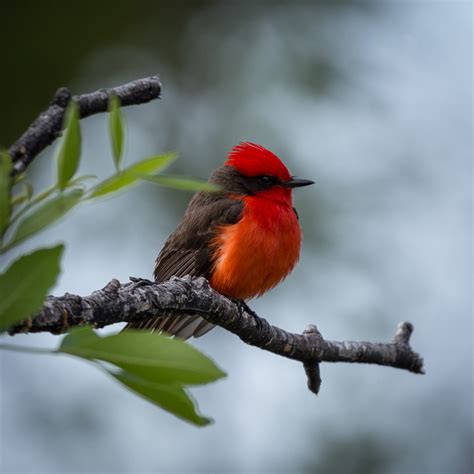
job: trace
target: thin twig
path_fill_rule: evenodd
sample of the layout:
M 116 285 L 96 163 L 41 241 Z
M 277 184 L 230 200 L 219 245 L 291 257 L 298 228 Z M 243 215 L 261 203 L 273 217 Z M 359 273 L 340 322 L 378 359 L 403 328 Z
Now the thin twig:
M 65 87 L 58 89 L 52 102 L 46 111 L 42 112 L 26 131 L 8 150 L 14 164 L 13 169 L 13 175 L 24 172 L 36 156 L 59 137 L 61 133 L 65 109 L 71 97 L 69 90 Z M 135 105 L 145 103 L 160 97 L 161 89 L 161 84 L 158 76 L 153 76 L 133 81 L 124 85 L 108 89 L 101 89 L 92 93 L 74 96 L 72 98 L 79 106 L 80 118 L 107 111 L 109 98 L 112 93 L 119 97 L 122 106 Z

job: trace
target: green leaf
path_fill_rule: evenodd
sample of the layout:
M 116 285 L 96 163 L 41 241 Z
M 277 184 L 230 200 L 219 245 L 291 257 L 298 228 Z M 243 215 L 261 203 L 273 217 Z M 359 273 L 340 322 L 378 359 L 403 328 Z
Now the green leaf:
M 109 131 L 114 161 L 117 171 L 120 170 L 120 165 L 122 160 L 123 150 L 124 130 L 123 119 L 120 107 L 120 100 L 117 95 L 114 94 L 109 97 Z
M 79 111 L 78 106 L 72 99 L 68 106 L 65 114 L 64 133 L 57 155 L 57 172 L 58 176 L 57 180 L 58 186 L 62 191 L 66 188 L 68 183 L 73 176 L 78 168 L 81 150 L 81 135 L 79 121 Z
M 199 426 L 205 426 L 212 422 L 212 419 L 202 416 L 197 413 L 195 404 L 184 388 L 178 385 L 153 383 L 149 381 L 138 378 L 124 372 L 117 373 L 109 372 L 114 378 L 133 391 L 152 403 L 164 409 L 178 417 L 193 423 Z
M 108 373 L 124 385 L 144 398 L 179 417 L 201 426 L 208 424 L 211 420 L 198 414 L 194 403 L 182 385 L 190 381 L 194 383 L 204 383 L 225 375 L 205 356 L 188 344 L 161 335 L 129 330 L 118 334 L 101 337 L 90 327 L 74 328 L 63 340 L 57 352 L 72 355 L 86 359 L 104 361 L 126 370 L 118 372 L 106 369 Z
M 196 179 L 176 176 L 158 175 L 153 176 L 142 176 L 141 179 L 159 185 L 181 190 L 196 192 L 200 191 L 213 192 L 217 192 L 222 189 L 219 185 Z
M 11 196 L 10 198 L 12 181 L 11 175 L 12 167 L 12 162 L 8 153 L 0 151 L 0 237 L 2 237 L 8 225 L 11 212 Z
M 100 197 L 120 190 L 126 187 L 136 184 L 140 177 L 144 175 L 147 176 L 154 173 L 168 165 L 176 158 L 176 154 L 171 153 L 151 157 L 138 162 L 128 167 L 122 171 L 108 179 L 100 183 L 92 189 L 92 193 L 87 197 L 92 198 Z
M 80 200 L 83 194 L 82 189 L 75 189 L 68 192 L 60 194 L 42 204 L 24 217 L 19 223 L 10 241 L 6 246 L 9 248 L 15 245 L 53 223 L 62 217 L 76 205 Z
M 0 276 L 0 317 L 0 330 L 7 329 L 17 322 L 30 316 L 35 312 L 40 309 L 49 290 L 55 283 L 60 272 L 60 261 L 64 248 L 63 244 L 55 247 L 39 249 L 14 261 Z
M 139 378 L 146 379 L 154 383 L 205 384 L 225 376 L 224 372 L 215 365 L 213 361 L 192 346 L 178 339 L 172 339 L 163 335 L 139 331 L 129 330 L 116 334 L 102 337 L 89 335 L 92 329 L 88 328 L 68 335 L 64 338 L 58 351 L 88 359 L 101 360 L 115 365 Z
M 60 352 L 65 352 L 69 353 L 66 349 L 70 347 L 73 348 L 78 347 L 82 345 L 86 345 L 92 342 L 100 341 L 101 337 L 93 330 L 91 326 L 77 326 L 71 328 L 69 332 L 62 340 L 60 346 L 57 351 Z

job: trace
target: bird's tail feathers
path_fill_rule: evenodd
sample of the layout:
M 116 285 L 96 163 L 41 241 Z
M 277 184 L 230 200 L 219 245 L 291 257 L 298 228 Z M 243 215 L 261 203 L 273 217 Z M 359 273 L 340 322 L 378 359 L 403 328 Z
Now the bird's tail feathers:
M 168 335 L 174 336 L 183 340 L 187 340 L 191 337 L 201 337 L 216 326 L 198 315 L 171 315 L 169 316 L 162 316 L 141 322 L 127 324 L 124 330 L 133 329 L 146 330 L 150 332 L 155 332 L 164 333 Z

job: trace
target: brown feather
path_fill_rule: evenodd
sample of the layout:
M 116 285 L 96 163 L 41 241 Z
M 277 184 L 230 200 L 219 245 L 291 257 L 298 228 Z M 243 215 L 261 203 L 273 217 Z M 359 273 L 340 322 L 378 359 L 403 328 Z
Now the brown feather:
M 165 243 L 157 258 L 154 273 L 155 281 L 160 282 L 166 281 L 173 276 L 180 277 L 187 275 L 194 277 L 203 276 L 209 279 L 213 268 L 213 250 L 210 246 L 220 226 L 234 224 L 240 220 L 244 206 L 240 199 L 233 199 L 223 192 L 213 193 L 201 192 L 194 195 L 190 202 L 181 222 Z M 215 326 L 195 314 L 188 316 L 164 316 L 141 322 L 128 324 L 126 328 L 140 329 L 167 333 L 185 339 L 193 336 L 198 337 L 206 333 Z M 215 182 L 214 176 L 219 174 L 217 169 L 210 181 Z

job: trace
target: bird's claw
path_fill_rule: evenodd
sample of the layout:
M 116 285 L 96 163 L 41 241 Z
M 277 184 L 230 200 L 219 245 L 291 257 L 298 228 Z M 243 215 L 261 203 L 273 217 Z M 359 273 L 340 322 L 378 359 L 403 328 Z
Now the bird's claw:
M 141 278 L 131 277 L 130 276 L 130 280 L 132 283 L 130 284 L 132 288 L 132 291 L 140 287 L 152 285 L 154 284 L 154 282 L 150 280 Z

